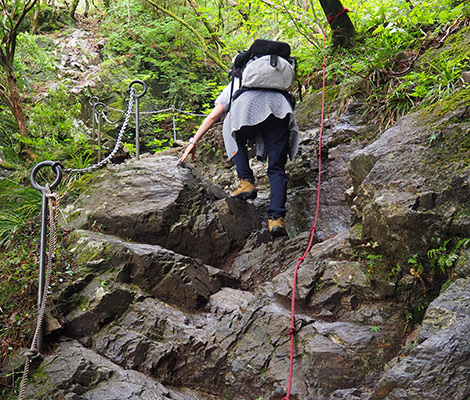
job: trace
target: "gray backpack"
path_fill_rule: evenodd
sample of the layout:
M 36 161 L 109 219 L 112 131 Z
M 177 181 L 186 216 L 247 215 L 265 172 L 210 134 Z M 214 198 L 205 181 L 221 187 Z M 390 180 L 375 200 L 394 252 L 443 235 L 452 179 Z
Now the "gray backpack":
M 289 91 L 294 83 L 296 78 L 296 59 L 290 56 L 290 48 L 289 44 L 283 42 L 258 39 L 253 43 L 248 50 L 243 51 L 236 56 L 229 74 L 232 78 L 231 94 L 229 108 L 232 102 L 239 96 L 246 91 L 260 89 L 277 91 L 282 93 L 294 107 L 295 103 L 295 99 Z M 234 94 L 234 78 L 240 78 L 240 86 Z
M 294 83 L 295 79 L 295 66 L 289 61 L 281 57 L 270 55 L 266 55 L 254 59 L 248 63 L 242 72 L 242 86 L 248 88 L 272 89 L 285 91 L 289 91 Z

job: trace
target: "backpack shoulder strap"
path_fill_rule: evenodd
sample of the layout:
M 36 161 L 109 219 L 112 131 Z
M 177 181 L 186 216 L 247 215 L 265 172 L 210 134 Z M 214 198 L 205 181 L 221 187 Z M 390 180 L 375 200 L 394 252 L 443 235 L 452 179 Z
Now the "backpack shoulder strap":
M 234 95 L 235 76 L 232 76 L 231 83 L 229 104 L 227 110 L 227 112 L 229 112 L 231 107 L 232 101 L 234 101 L 237 96 L 236 97 L 236 93 L 242 89 L 242 78 L 240 75 L 239 82 L 239 87 L 237 91 L 236 90 Z
M 296 103 L 294 95 L 287 91 L 277 89 L 255 88 L 251 88 L 243 87 L 243 86 L 234 92 L 232 97 L 231 98 L 231 103 L 236 100 L 239 96 L 248 91 L 255 90 L 260 90 L 281 93 L 286 99 L 292 107 L 292 109 L 294 109 Z

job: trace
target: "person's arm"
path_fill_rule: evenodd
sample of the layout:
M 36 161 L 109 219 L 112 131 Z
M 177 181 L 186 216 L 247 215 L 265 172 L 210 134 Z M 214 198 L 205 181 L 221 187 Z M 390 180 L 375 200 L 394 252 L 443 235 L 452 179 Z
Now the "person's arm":
M 214 124 L 221 117 L 224 112 L 224 107 L 222 103 L 216 103 L 214 108 L 201 124 L 193 138 L 190 139 L 190 144 L 186 149 L 183 155 L 178 162 L 183 163 L 189 154 L 193 156 L 191 158 L 193 162 L 195 158 L 196 144 L 199 140 Z

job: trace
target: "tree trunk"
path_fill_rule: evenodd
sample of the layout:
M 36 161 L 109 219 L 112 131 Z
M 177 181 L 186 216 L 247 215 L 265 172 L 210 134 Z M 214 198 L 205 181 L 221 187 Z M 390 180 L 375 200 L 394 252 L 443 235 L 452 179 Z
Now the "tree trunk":
M 39 26 L 39 22 L 41 6 L 41 0 L 38 0 L 36 4 L 32 18 L 32 32 L 33 34 L 37 33 Z
M 11 68 L 7 66 L 2 63 L 2 65 L 6 78 L 8 89 L 1 86 L 0 95 L 1 100 L 5 103 L 12 113 L 17 123 L 18 129 L 22 137 L 26 137 L 28 134 L 26 119 L 23 109 L 20 96 L 15 74 Z
M 336 47 L 340 46 L 343 47 L 349 47 L 352 45 L 352 41 L 356 33 L 355 29 L 348 15 L 347 9 L 345 9 L 340 0 L 320 0 L 321 7 L 322 7 L 330 25 L 333 33 L 333 45 Z
M 69 11 L 69 16 L 74 20 L 75 20 L 75 16 L 76 10 L 80 1 L 81 0 L 72 0 L 72 2 Z
M 21 24 L 27 15 L 36 4 L 38 0 L 25 0 L 22 9 L 4 7 L 6 2 L 2 1 L 3 6 L 2 15 L 2 26 L 0 30 L 0 66 L 3 71 L 0 74 L 0 99 L 5 103 L 12 113 L 16 121 L 20 135 L 25 139 L 28 135 L 27 121 L 23 108 L 15 73 L 13 67 L 17 38 Z M 20 155 L 27 154 L 28 152 L 24 145 L 24 141 L 20 141 L 20 146 L 23 145 L 20 149 Z

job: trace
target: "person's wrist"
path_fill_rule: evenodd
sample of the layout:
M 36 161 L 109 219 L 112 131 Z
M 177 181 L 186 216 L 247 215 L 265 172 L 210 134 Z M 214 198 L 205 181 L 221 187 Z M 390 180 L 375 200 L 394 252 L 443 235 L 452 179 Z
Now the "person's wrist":
M 191 144 L 196 145 L 197 142 L 194 137 L 191 137 L 188 142 Z

